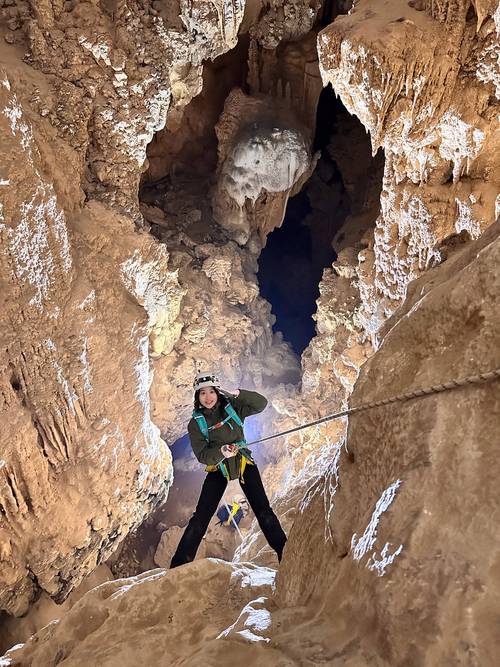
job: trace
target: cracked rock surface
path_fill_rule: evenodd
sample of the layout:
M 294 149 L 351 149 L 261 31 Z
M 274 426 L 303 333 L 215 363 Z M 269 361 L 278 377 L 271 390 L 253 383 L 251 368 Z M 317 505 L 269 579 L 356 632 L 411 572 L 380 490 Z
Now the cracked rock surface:
M 151 289 L 151 318 L 139 304 L 136 280 L 158 266 L 166 266 L 168 255 L 145 234 L 137 234 L 130 220 L 112 214 L 101 204 L 88 205 L 81 214 L 65 211 L 50 178 L 50 169 L 61 169 L 40 154 L 47 136 L 35 134 L 5 70 L 0 87 L 4 143 L 1 264 L 4 317 L 2 321 L 2 386 L 1 507 L 1 607 L 16 615 L 25 613 L 42 589 L 60 601 L 114 549 L 117 541 L 165 496 L 171 479 L 171 454 L 150 418 L 148 334 L 159 306 Z M 167 272 L 157 286 L 163 300 L 174 277 Z

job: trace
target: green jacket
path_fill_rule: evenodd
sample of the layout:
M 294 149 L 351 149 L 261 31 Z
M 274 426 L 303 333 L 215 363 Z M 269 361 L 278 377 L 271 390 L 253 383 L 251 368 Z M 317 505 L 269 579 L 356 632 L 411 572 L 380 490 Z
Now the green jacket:
M 222 445 L 231 444 L 244 439 L 243 429 L 232 421 L 217 429 L 209 431 L 209 442 L 204 438 L 196 421 L 193 417 L 188 424 L 188 433 L 194 454 L 200 463 L 211 466 L 216 465 L 224 458 L 221 451 Z M 267 399 L 257 392 L 241 389 L 239 395 L 230 399 L 231 404 L 242 421 L 249 416 L 263 411 L 267 404 Z M 227 415 L 219 402 L 211 410 L 201 407 L 201 412 L 205 418 L 209 427 L 223 420 Z M 239 452 L 236 456 L 225 460 L 229 474 L 230 479 L 238 479 L 242 458 Z M 251 460 L 251 454 L 249 450 L 243 448 L 242 452 Z

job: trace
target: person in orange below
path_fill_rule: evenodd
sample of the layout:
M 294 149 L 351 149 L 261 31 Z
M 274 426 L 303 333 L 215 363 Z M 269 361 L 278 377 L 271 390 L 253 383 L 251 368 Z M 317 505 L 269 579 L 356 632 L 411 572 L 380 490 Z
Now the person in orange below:
M 199 373 L 194 380 L 194 412 L 188 426 L 188 431 L 193 452 L 200 463 L 205 464 L 207 473 L 196 508 L 183 534 L 170 564 L 171 568 L 190 562 L 195 558 L 197 550 L 223 495 L 229 480 L 239 479 L 241 487 L 268 542 L 281 561 L 283 549 L 287 539 L 278 519 L 270 506 L 258 469 L 246 444 L 244 437 L 243 423 L 246 417 L 261 412 L 267 406 L 267 398 L 256 392 L 242 389 L 233 394 L 221 390 L 220 383 L 215 374 Z

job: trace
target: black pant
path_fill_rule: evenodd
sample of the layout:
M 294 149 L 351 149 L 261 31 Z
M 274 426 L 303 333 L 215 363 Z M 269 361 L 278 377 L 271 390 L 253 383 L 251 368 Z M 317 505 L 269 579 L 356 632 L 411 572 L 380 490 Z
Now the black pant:
M 217 508 L 227 486 L 227 481 L 220 471 L 207 473 L 196 508 L 184 532 L 170 564 L 171 568 L 190 562 L 194 559 L 200 543 Z M 271 508 L 256 465 L 247 465 L 244 474 L 244 483 L 240 485 L 270 546 L 275 550 L 279 561 L 287 538 L 275 514 Z

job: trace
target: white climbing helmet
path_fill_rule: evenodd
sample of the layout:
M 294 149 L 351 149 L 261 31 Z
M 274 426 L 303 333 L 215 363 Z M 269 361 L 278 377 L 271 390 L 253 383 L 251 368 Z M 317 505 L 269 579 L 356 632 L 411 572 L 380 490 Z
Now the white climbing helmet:
M 209 373 L 205 372 L 201 372 L 196 375 L 193 385 L 194 391 L 195 393 L 202 388 L 208 387 L 212 387 L 220 389 L 220 381 L 218 377 L 214 374 Z

